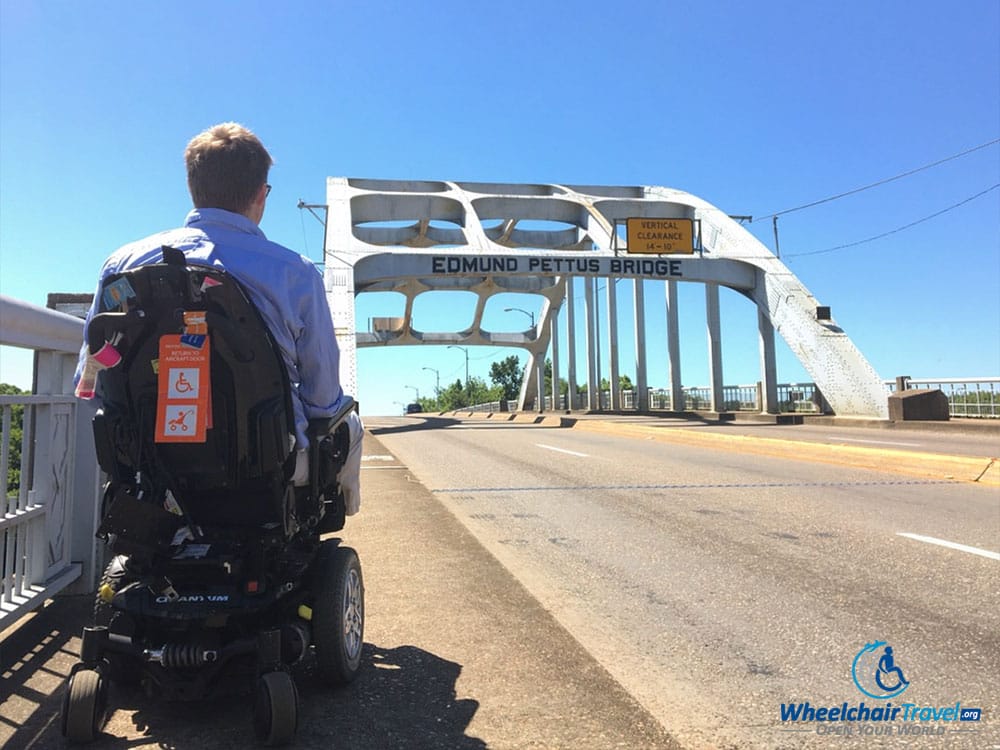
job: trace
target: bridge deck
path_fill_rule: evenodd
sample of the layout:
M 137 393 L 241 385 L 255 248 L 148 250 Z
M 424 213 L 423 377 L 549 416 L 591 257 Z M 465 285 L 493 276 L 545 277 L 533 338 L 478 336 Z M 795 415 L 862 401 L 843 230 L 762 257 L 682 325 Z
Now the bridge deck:
M 563 747 L 676 747 L 668 735 L 452 516 L 388 454 L 376 438 L 366 436 L 366 446 L 365 503 L 362 513 L 349 523 L 345 540 L 358 549 L 364 566 L 367 594 L 366 667 L 356 684 L 336 693 L 321 687 L 305 667 L 298 675 L 302 705 L 299 739 L 302 746 L 327 745 L 332 737 L 355 749 L 397 746 L 486 747 L 558 746 Z M 37 750 L 64 747 L 59 731 L 60 702 L 66 679 L 79 654 L 80 631 L 89 618 L 91 597 L 60 597 L 21 627 L 1 634 L 0 671 L 3 675 L 0 746 Z M 880 430 L 815 422 L 813 427 L 738 424 L 723 425 L 633 416 L 575 415 L 598 429 L 699 433 L 705 436 L 753 437 L 800 446 L 810 442 L 923 455 L 934 449 L 943 461 L 1000 454 L 1000 425 L 978 422 L 908 425 Z M 115 689 L 110 700 L 116 709 L 105 730 L 133 748 L 175 747 L 242 748 L 253 743 L 246 701 L 225 700 L 198 705 L 168 704 Z M 996 466 L 988 476 L 996 482 Z

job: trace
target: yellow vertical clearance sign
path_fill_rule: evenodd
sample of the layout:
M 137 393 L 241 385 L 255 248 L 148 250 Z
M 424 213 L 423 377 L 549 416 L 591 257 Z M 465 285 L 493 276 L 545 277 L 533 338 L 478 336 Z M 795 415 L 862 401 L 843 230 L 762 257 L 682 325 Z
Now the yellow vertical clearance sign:
M 665 219 L 657 218 L 627 218 L 626 222 L 627 250 L 628 254 L 694 254 L 693 232 L 693 220 L 680 218 Z

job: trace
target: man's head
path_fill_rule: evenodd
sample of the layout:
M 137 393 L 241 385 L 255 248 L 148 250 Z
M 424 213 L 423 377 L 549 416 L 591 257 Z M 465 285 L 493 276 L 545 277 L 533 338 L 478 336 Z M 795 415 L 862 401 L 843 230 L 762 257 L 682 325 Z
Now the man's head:
M 195 136 L 188 144 L 185 153 L 189 191 L 196 208 L 219 208 L 242 214 L 258 223 L 263 215 L 264 200 L 268 192 L 266 185 L 269 169 L 273 162 L 268 152 L 254 133 L 237 123 L 229 122 L 216 125 Z

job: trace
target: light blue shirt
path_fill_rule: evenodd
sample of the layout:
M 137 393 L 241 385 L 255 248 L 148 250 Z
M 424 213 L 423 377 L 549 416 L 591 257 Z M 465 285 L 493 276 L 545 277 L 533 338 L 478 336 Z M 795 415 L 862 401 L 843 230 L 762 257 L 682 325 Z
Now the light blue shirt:
M 307 447 L 306 426 L 309 418 L 333 416 L 343 395 L 339 379 L 339 352 L 322 277 L 310 260 L 266 238 L 255 222 L 242 215 L 215 208 L 199 208 L 189 212 L 183 227 L 159 233 L 123 247 L 110 256 L 101 270 L 97 296 L 86 318 L 87 324 L 96 312 L 102 284 L 106 277 L 136 267 L 163 261 L 161 247 L 165 245 L 180 249 L 190 263 L 223 269 L 235 277 L 245 288 L 276 340 L 291 380 L 297 445 L 300 449 Z M 85 343 L 76 373 L 78 380 L 87 354 Z

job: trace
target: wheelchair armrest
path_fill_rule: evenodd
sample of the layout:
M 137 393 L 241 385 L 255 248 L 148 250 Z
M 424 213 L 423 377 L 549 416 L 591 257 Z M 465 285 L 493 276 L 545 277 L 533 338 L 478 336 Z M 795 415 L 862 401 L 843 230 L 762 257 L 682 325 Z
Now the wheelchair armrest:
M 357 403 L 352 397 L 344 395 L 343 402 L 337 412 L 333 415 L 329 417 L 325 417 L 313 418 L 308 421 L 307 430 L 307 434 L 312 444 L 316 444 L 320 440 L 327 435 L 332 434 L 339 425 L 346 420 L 350 412 L 357 409 Z
M 143 321 L 146 313 L 141 309 L 134 309 L 127 312 L 105 312 L 93 316 L 88 326 L 87 337 L 87 345 L 90 354 L 95 354 L 102 349 L 106 342 L 112 341 L 117 333 L 123 333 L 127 328 Z
M 309 483 L 315 497 L 322 496 L 324 508 L 320 512 L 324 520 L 320 527 L 322 531 L 337 531 L 344 527 L 344 503 L 336 479 L 346 460 L 350 449 L 350 431 L 346 421 L 350 413 L 356 409 L 357 405 L 353 398 L 345 395 L 343 404 L 332 417 L 310 419 L 306 430 L 310 440 L 309 457 Z

